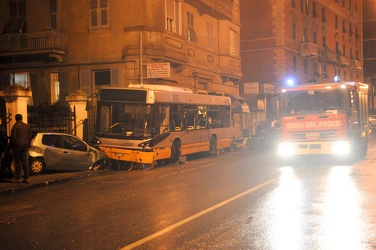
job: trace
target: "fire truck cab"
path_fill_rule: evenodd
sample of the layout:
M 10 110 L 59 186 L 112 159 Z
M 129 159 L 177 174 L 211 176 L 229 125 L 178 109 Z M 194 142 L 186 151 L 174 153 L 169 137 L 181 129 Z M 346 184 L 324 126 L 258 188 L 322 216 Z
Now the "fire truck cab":
M 281 94 L 280 104 L 281 126 L 281 132 L 280 139 L 278 143 L 278 155 L 285 157 L 296 155 L 344 155 L 342 156 L 353 155 L 359 157 L 364 157 L 367 152 L 368 136 L 369 132 L 368 115 L 368 85 L 357 82 L 344 82 L 342 83 L 334 83 L 312 84 L 293 87 L 284 89 Z

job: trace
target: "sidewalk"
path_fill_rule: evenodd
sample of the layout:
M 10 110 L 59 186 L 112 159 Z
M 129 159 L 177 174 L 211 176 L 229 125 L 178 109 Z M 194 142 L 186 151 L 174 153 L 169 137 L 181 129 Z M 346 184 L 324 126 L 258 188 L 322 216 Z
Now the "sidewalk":
M 11 180 L 7 180 L 3 182 L 0 182 L 0 195 L 5 193 L 9 193 L 27 189 L 30 188 L 40 187 L 47 186 L 62 182 L 69 181 L 75 178 L 80 178 L 85 177 L 96 176 L 109 171 L 102 170 L 97 171 L 92 171 L 76 172 L 54 173 L 50 173 L 38 175 L 31 175 L 29 179 L 30 180 L 30 184 L 22 183 L 15 183 Z

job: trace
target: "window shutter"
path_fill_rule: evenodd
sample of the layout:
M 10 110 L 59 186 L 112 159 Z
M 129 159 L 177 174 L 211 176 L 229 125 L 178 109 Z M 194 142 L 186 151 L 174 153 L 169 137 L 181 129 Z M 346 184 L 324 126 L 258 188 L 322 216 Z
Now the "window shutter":
M 117 69 L 113 70 L 111 70 L 111 86 L 119 87 L 119 70 Z
M 62 103 L 66 103 L 66 97 L 69 93 L 68 92 L 69 74 L 68 72 L 63 72 L 59 73 L 59 78 L 60 90 L 59 101 Z
M 89 97 L 92 93 L 91 88 L 91 71 L 89 70 L 83 70 L 81 71 L 80 72 L 80 89 L 86 93 Z

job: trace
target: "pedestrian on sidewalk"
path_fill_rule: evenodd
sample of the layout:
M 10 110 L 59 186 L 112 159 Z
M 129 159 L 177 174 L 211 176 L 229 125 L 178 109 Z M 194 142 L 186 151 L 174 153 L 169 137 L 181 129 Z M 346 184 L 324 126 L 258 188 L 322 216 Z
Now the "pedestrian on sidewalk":
M 9 149 L 8 136 L 7 135 L 5 126 L 3 124 L 3 119 L 0 118 L 0 181 L 2 181 L 7 178 L 12 174 L 12 169 L 11 171 L 10 165 L 6 158 L 7 156 L 6 152 L 10 150 Z
M 31 138 L 30 128 L 28 124 L 24 123 L 22 120 L 23 118 L 21 114 L 16 114 L 15 118 L 17 122 L 13 126 L 11 132 L 10 145 L 13 152 L 14 161 L 15 167 L 15 182 L 22 182 L 22 169 L 23 171 L 23 183 L 29 183 L 29 150 Z

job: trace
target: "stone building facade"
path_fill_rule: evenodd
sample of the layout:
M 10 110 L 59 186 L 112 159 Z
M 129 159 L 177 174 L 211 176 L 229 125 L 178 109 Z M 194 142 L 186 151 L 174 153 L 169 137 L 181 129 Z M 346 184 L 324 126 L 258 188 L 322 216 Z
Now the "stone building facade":
M 33 105 L 45 103 L 65 102 L 65 96 L 79 89 L 84 91 L 90 98 L 100 86 L 112 86 L 125 87 L 132 83 L 163 84 L 190 88 L 196 93 L 204 93 L 224 95 L 238 95 L 238 84 L 242 76 L 240 54 L 240 13 L 238 0 L 96 0 L 74 1 L 52 0 L 41 1 L 37 0 L 0 0 L 0 8 L 2 12 L 0 19 L 0 79 L 0 89 L 4 89 L 14 82 L 32 90 L 33 94 L 29 104 Z M 147 64 L 161 63 L 169 65 L 170 75 L 161 77 L 148 77 Z M 95 105 L 95 98 L 91 98 L 91 105 Z
M 362 28 L 362 0 L 274 0 L 254 1 L 240 0 L 241 14 L 241 51 L 243 76 L 240 87 L 243 96 L 248 100 L 252 100 L 250 104 L 254 116 L 263 116 L 258 119 L 271 119 L 275 114 L 276 107 L 272 93 L 277 93 L 289 80 L 296 84 L 308 84 L 334 81 L 336 75 L 343 81 L 363 81 L 363 51 Z

